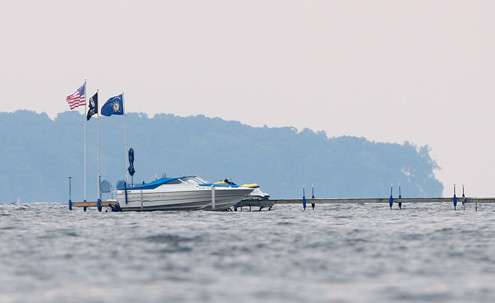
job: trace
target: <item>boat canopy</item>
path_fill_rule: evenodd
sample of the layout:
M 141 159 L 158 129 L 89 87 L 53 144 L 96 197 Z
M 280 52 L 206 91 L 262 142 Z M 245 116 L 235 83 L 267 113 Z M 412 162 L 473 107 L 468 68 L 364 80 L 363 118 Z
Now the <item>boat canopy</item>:
M 126 190 L 147 190 L 154 189 L 162 185 L 167 184 L 185 184 L 202 185 L 208 183 L 199 177 L 195 176 L 183 176 L 185 177 L 169 178 L 160 178 L 150 182 L 144 182 L 144 181 L 140 184 L 134 184 L 133 186 L 129 185 Z M 117 189 L 120 190 L 124 190 L 124 182 L 118 184 Z

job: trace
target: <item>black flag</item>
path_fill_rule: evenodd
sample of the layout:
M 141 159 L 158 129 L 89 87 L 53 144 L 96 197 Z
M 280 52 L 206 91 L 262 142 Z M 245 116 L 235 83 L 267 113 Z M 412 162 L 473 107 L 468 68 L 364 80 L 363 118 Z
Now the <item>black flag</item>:
M 89 108 L 87 114 L 87 121 L 89 121 L 93 115 L 98 114 L 98 92 L 96 92 L 89 100 Z

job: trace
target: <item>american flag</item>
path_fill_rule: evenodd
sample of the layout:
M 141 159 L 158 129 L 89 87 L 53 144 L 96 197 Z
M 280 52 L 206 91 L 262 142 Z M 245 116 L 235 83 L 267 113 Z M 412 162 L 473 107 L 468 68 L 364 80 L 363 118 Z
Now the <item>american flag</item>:
M 86 101 L 85 88 L 86 83 L 84 83 L 81 87 L 77 89 L 74 93 L 68 96 L 67 96 L 66 100 L 71 110 L 80 106 L 84 106 L 86 105 Z

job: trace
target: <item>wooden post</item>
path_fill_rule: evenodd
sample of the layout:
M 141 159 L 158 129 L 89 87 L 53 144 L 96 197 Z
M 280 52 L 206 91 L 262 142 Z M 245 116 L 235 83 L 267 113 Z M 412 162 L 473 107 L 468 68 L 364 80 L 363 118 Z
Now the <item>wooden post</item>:
M 141 190 L 140 193 L 141 211 L 145 210 L 144 209 L 143 206 L 143 190 Z
M 72 200 L 71 198 L 72 192 L 71 187 L 71 183 L 72 177 L 70 176 L 68 177 L 69 183 L 69 199 L 68 204 L 69 210 L 72 210 L 73 206 Z
M 216 201 L 215 186 L 212 186 L 211 188 L 211 192 L 212 206 L 212 210 L 215 210 L 216 206 Z

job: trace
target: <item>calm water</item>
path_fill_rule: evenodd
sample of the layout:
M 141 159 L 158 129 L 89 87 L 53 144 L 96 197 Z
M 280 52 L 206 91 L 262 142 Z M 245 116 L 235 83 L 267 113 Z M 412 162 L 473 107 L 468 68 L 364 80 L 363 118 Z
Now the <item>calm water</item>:
M 0 302 L 195 302 L 199 301 L 220 302 L 389 302 L 495 302 L 495 206 L 483 205 L 477 213 L 470 207 L 465 211 L 452 211 L 449 205 L 416 204 L 406 205 L 406 209 L 390 211 L 385 205 L 320 205 L 316 211 L 302 212 L 299 206 L 276 206 L 272 212 L 213 213 L 207 212 L 101 213 L 77 210 L 69 213 L 65 206 L 50 204 L 33 204 L 29 206 L 0 205 Z

